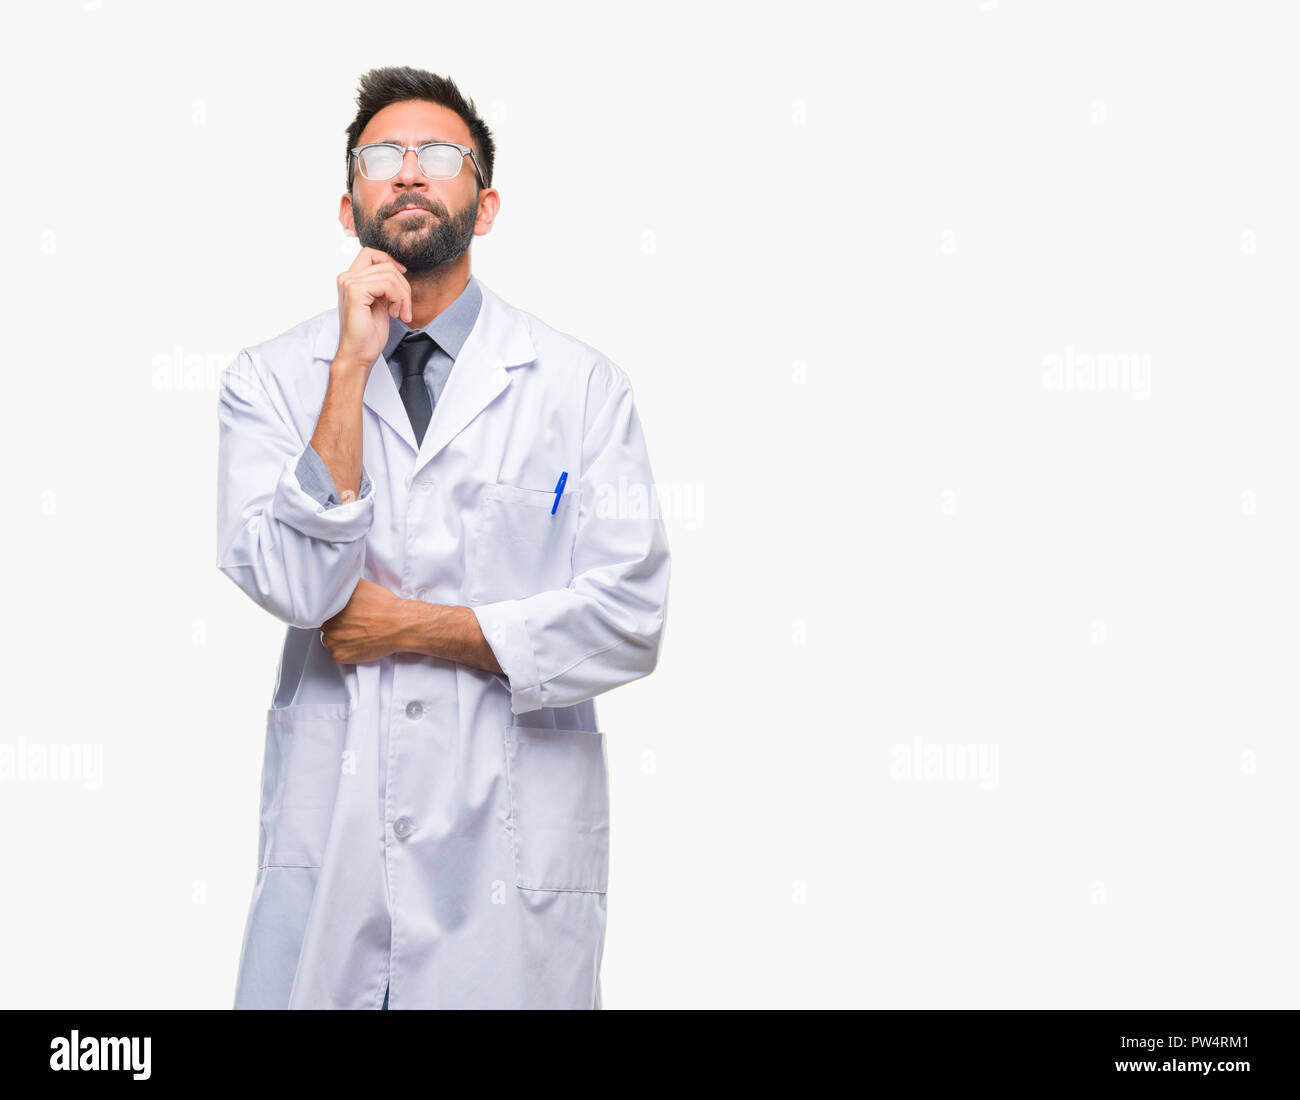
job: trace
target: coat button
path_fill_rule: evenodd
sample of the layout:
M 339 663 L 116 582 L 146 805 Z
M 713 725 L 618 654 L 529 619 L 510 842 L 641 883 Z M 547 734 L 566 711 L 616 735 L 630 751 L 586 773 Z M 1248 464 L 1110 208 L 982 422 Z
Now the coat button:
M 396 836 L 400 839 L 406 839 L 413 833 L 414 827 L 409 818 L 403 816 L 396 819 L 393 825 L 393 829 Z
M 417 720 L 422 717 L 423 711 L 422 703 L 418 701 L 411 701 L 406 708 L 406 714 L 409 719 L 413 720 Z

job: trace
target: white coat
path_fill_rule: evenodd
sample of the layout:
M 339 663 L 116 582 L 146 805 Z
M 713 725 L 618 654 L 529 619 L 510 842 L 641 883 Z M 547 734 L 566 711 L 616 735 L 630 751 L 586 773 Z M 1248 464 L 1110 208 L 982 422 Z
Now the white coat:
M 219 403 L 218 567 L 256 602 L 288 625 L 272 707 L 267 711 L 256 878 L 238 967 L 235 1008 L 380 1008 L 388 986 L 390 1008 L 599 1008 L 609 851 L 608 760 L 592 697 L 651 672 L 656 663 L 666 610 L 670 557 L 627 375 L 600 353 L 508 304 L 482 284 L 481 310 L 448 379 L 420 446 L 383 357 L 372 367 L 363 396 L 363 466 L 372 484 L 358 500 L 327 509 L 301 488 L 294 470 L 315 429 L 340 335 L 334 308 L 239 354 L 223 374 Z M 407 598 L 472 607 L 504 675 L 409 652 L 347 666 L 334 663 L 321 641 L 319 626 L 344 607 L 361 576 Z M 569 475 L 553 515 L 554 487 L 562 470 Z

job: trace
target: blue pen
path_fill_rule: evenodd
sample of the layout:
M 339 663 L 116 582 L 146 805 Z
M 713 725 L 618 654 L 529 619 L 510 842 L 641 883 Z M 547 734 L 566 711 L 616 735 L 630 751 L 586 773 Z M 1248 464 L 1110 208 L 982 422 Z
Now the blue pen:
M 552 507 L 551 514 L 554 515 L 557 508 L 567 480 L 567 471 L 562 471 L 554 491 L 555 495 L 555 500 Z

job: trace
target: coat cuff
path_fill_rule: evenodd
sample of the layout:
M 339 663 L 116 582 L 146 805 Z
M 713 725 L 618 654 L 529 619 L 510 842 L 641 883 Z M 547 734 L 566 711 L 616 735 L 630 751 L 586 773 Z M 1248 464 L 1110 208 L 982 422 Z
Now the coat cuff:
M 368 480 L 363 480 L 362 491 L 355 501 L 331 506 L 314 497 L 299 479 L 298 470 L 306 451 L 312 450 L 309 443 L 303 451 L 294 455 L 284 466 L 276 489 L 273 506 L 276 519 L 309 536 L 337 543 L 351 542 L 365 536 L 372 526 L 375 507 L 373 490 Z
M 515 714 L 522 714 L 541 709 L 543 705 L 534 649 L 526 627 L 521 601 L 511 600 L 491 603 L 472 607 L 487 642 L 502 669 L 511 697 L 511 711 Z

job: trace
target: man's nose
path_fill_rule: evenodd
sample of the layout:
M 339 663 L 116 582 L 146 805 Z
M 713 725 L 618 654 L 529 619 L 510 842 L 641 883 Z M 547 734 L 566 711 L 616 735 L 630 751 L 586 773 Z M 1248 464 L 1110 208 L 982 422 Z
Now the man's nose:
M 423 172 L 419 165 L 418 152 L 411 148 L 404 153 L 401 167 L 395 179 L 407 184 L 421 181 L 425 179 Z

